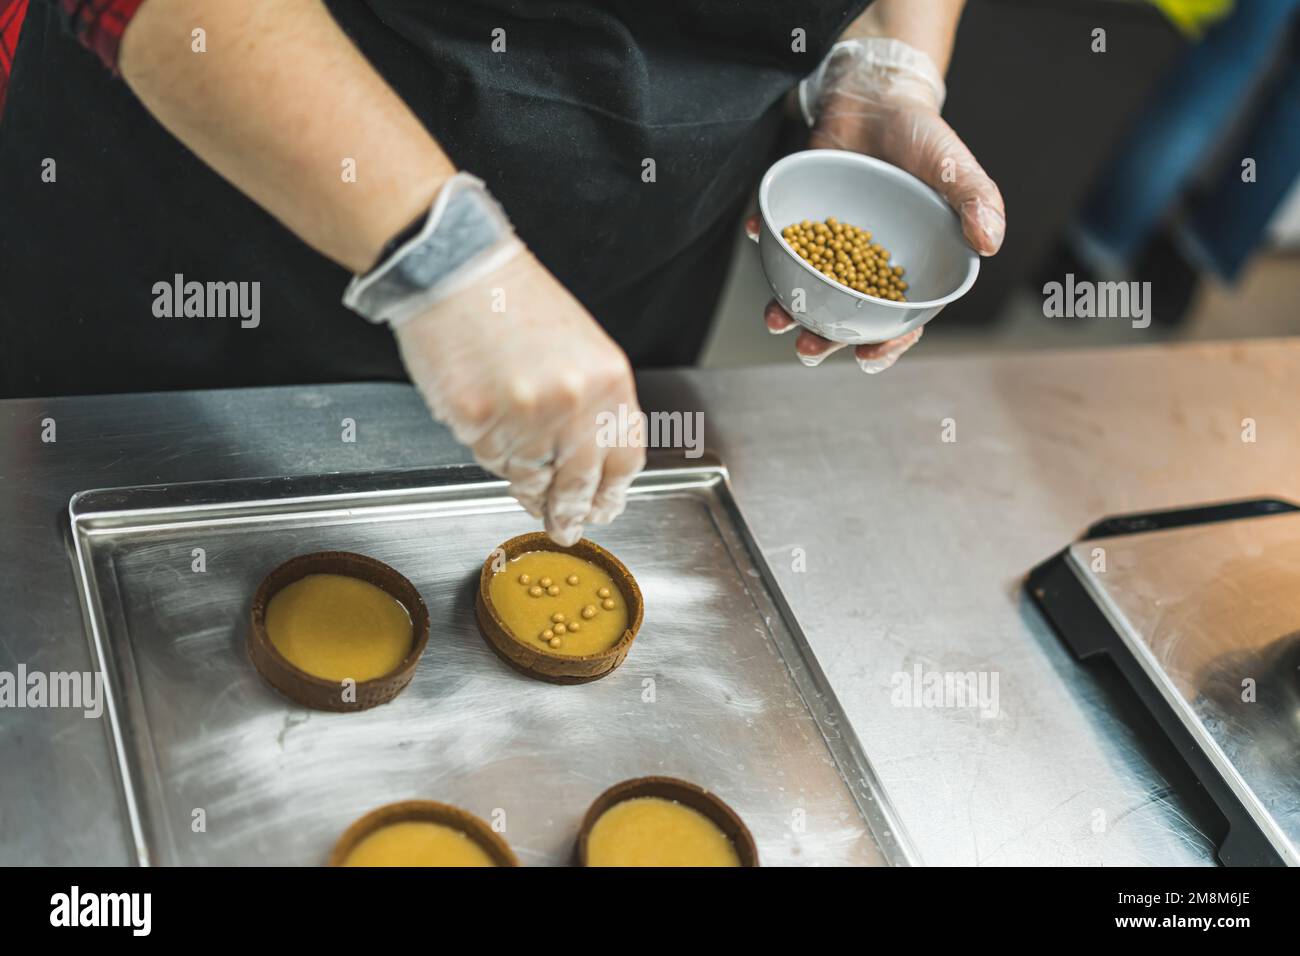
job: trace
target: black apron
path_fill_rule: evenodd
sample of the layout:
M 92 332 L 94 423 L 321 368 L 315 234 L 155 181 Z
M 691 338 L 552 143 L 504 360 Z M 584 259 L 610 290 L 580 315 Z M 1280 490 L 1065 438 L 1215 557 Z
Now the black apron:
M 721 287 L 743 204 L 768 161 L 781 120 L 781 99 L 820 59 L 866 1 L 793 3 L 789 0 L 480 0 L 445 3 L 420 0 L 334 0 L 328 5 L 343 28 L 460 166 L 484 179 L 510 214 L 520 236 L 616 339 L 638 367 L 689 364 L 699 354 Z M 391 335 L 339 304 L 348 273 L 306 246 L 197 159 L 154 121 L 123 84 L 59 28 L 52 9 L 34 3 L 22 31 L 0 134 L 0 397 L 405 378 Z M 155 286 L 180 274 L 188 282 L 260 282 L 260 325 L 246 329 L 236 317 L 158 317 Z M 44 159 L 56 161 L 56 183 L 41 182 Z M 490 49 L 496 28 L 505 30 L 506 53 Z M 806 51 L 792 50 L 795 29 L 805 30 Z M 654 182 L 643 181 L 646 159 L 654 160 Z

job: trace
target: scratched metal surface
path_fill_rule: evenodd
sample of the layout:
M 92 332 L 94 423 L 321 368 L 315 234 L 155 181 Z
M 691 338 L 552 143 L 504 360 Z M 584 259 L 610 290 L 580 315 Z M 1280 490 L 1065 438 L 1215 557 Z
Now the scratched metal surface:
M 1300 513 L 1274 515 L 1105 538 L 1105 572 L 1093 570 L 1095 541 L 1078 542 L 1070 549 L 1073 568 L 1170 707 L 1214 765 L 1284 862 L 1300 866 L 1300 587 Z M 1254 695 L 1244 700 L 1244 679 L 1254 681 Z
M 1134 329 L 1135 348 L 929 357 L 924 343 L 886 375 L 864 377 L 852 362 L 720 370 L 671 370 L 637 375 L 643 409 L 703 412 L 706 445 L 728 464 L 733 492 L 786 600 L 926 864 L 1206 865 L 1215 862 L 1210 826 L 1161 760 L 1160 748 L 1128 719 L 1122 679 L 1076 661 L 1021 592 L 1022 576 L 1101 516 L 1264 495 L 1300 500 L 1300 419 L 1294 414 L 1300 369 L 1300 339 L 1161 345 Z M 353 384 L 0 401 L 0 670 L 85 671 L 94 667 L 62 529 L 70 495 L 87 488 L 454 465 L 470 460 L 407 385 Z M 0 710 L 0 864 L 124 864 L 134 857 L 104 724 L 71 709 Z M 897 707 L 892 700 L 894 678 L 919 664 L 928 671 L 980 671 L 1000 674 L 1000 715 L 988 719 L 969 709 Z M 1257 442 L 1242 442 L 1242 419 L 1259 422 Z M 356 442 L 339 441 L 344 418 L 356 422 Z M 58 443 L 41 440 L 46 419 L 58 421 Z M 955 419 L 957 442 L 941 442 L 942 422 Z M 807 554 L 803 571 L 791 566 L 795 547 Z
M 620 779 L 664 773 L 696 781 L 722 795 L 750 825 L 765 865 L 905 863 L 911 852 L 842 713 L 749 544 L 718 465 L 677 462 L 639 478 L 627 516 L 593 536 L 632 568 L 645 594 L 646 618 L 629 658 L 611 677 L 585 686 L 561 687 L 534 681 L 506 668 L 483 643 L 474 624 L 473 595 L 481 562 L 499 542 L 535 526 L 496 483 L 472 468 L 90 492 L 73 500 L 71 526 L 95 644 L 111 686 L 112 731 L 123 785 L 122 801 L 140 862 L 168 864 L 319 864 L 350 821 L 381 804 L 414 797 L 443 800 L 505 823 L 504 835 L 527 865 L 566 864 L 581 816 L 595 795 Z M 250 598 L 263 574 L 292 555 L 323 549 L 356 550 L 390 563 L 415 583 L 431 610 L 431 637 L 412 685 L 390 705 L 357 714 L 316 713 L 279 697 L 254 671 L 243 648 Z M 206 550 L 206 571 L 191 570 L 195 547 Z

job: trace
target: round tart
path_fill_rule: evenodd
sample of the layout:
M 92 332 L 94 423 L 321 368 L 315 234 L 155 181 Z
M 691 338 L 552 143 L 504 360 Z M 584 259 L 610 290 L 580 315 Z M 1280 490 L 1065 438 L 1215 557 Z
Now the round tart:
M 390 701 L 409 684 L 428 639 L 429 618 L 427 609 L 414 585 L 390 566 L 367 556 L 331 550 L 303 555 L 281 564 L 265 577 L 254 595 L 247 649 L 254 666 L 273 687 L 296 702 L 315 709 L 346 712 L 364 710 Z
M 465 867 L 485 866 L 516 867 L 520 863 L 509 846 L 486 822 L 462 809 L 435 801 L 415 800 L 385 805 L 367 814 L 353 823 L 335 844 L 329 859 L 329 866 L 408 866 Z
M 569 548 L 556 545 L 545 533 L 535 532 L 510 539 L 489 556 L 482 567 L 476 599 L 476 614 L 481 634 L 492 649 L 511 666 L 532 677 L 561 684 L 585 683 L 610 674 L 625 659 L 643 619 L 643 602 L 639 587 L 626 567 L 609 552 L 584 538 Z
M 717 796 L 691 783 L 670 777 L 652 776 L 637 778 L 614 785 L 596 798 L 583 818 L 575 850 L 575 860 L 579 866 L 728 866 L 759 867 L 758 851 L 750 831 L 738 815 Z

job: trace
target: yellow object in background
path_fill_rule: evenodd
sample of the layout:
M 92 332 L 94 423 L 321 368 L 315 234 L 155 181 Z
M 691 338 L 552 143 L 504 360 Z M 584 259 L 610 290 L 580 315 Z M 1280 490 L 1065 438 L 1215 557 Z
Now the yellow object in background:
M 1206 28 L 1228 16 L 1234 8 L 1236 0 L 1152 0 L 1155 6 L 1159 8 L 1171 22 L 1189 37 L 1198 38 L 1203 34 Z

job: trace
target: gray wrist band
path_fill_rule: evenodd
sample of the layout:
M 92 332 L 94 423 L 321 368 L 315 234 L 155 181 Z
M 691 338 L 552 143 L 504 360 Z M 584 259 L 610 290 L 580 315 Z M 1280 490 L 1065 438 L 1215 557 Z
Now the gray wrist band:
M 457 173 L 442 187 L 420 231 L 364 276 L 354 277 L 345 291 L 343 303 L 372 322 L 387 322 L 396 326 L 504 264 L 523 250 L 504 212 L 487 191 L 482 181 L 467 173 Z

